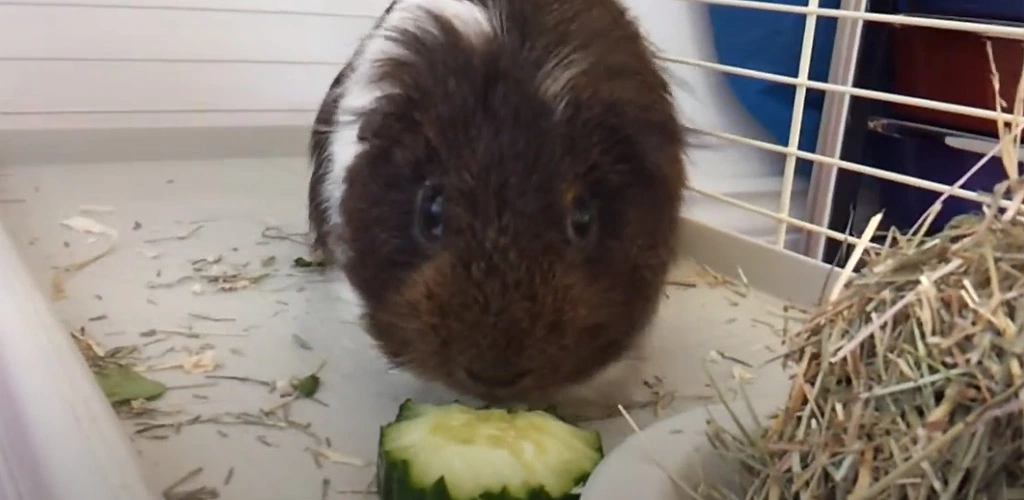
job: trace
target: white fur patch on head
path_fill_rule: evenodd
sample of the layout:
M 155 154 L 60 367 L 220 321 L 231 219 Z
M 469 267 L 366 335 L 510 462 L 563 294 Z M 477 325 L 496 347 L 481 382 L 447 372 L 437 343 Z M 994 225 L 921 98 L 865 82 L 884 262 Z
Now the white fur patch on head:
M 570 47 L 551 55 L 549 59 L 539 72 L 537 83 L 541 95 L 552 103 L 557 114 L 565 107 L 572 94 L 572 88 L 589 63 L 588 59 L 582 54 Z
M 326 174 L 320 202 L 327 217 L 326 224 L 342 224 L 340 209 L 346 170 L 358 153 L 360 147 L 357 135 L 360 124 L 358 117 L 360 113 L 370 108 L 378 98 L 397 91 L 375 81 L 377 62 L 386 59 L 400 58 L 405 55 L 402 47 L 390 38 L 399 31 L 423 33 L 434 28 L 429 16 L 438 15 L 448 20 L 471 42 L 483 43 L 499 34 L 501 14 L 490 12 L 469 0 L 398 0 L 376 28 L 368 34 L 357 49 L 350 62 L 352 72 L 336 91 L 340 97 L 326 155 L 330 156 L 329 170 Z

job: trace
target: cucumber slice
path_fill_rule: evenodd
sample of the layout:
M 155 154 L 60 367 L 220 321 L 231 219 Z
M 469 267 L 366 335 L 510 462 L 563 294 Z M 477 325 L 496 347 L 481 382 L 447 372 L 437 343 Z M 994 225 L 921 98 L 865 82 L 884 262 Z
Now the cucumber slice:
M 443 405 L 418 404 L 408 400 L 400 406 L 396 420 L 381 428 L 378 461 L 380 500 L 575 500 L 579 498 L 578 489 L 603 457 L 601 438 L 597 432 L 577 428 L 543 411 L 510 411 L 502 409 L 477 409 L 458 403 Z

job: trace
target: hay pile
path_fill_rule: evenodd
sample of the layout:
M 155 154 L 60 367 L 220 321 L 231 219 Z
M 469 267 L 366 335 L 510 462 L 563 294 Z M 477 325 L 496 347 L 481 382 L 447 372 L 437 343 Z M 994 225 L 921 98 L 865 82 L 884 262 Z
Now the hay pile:
M 771 421 L 752 427 L 729 433 L 719 422 L 710 421 L 707 434 L 713 446 L 732 460 L 738 460 L 752 480 L 745 500 L 911 499 L 916 500 L 992 499 L 1024 499 L 1024 209 L 1024 180 L 1017 173 L 1024 113 L 1024 74 L 1013 107 L 1013 126 L 1000 119 L 1002 160 L 1010 180 L 998 186 L 983 214 L 960 216 L 935 236 L 924 236 L 932 219 L 927 217 L 906 235 L 890 232 L 886 243 L 876 250 L 859 245 L 865 267 L 856 274 L 845 271 L 833 295 L 800 330 L 788 338 L 787 360 L 795 370 L 788 399 Z M 927 213 L 933 218 L 944 197 Z M 713 497 L 736 498 L 718 490 Z M 999 82 L 992 62 L 994 83 Z
M 765 423 L 761 433 L 730 433 L 713 421 L 707 432 L 716 448 L 742 460 L 754 482 L 746 499 L 929 499 L 1024 498 L 1024 223 L 1024 215 L 1001 211 L 993 204 L 984 216 L 960 216 L 941 233 L 931 238 L 890 232 L 888 245 L 866 252 L 867 267 L 851 279 L 842 292 L 789 340 L 788 360 L 796 364 L 796 374 L 788 401 L 772 422 Z M 1010 183 L 1004 183 L 995 195 L 1001 199 Z

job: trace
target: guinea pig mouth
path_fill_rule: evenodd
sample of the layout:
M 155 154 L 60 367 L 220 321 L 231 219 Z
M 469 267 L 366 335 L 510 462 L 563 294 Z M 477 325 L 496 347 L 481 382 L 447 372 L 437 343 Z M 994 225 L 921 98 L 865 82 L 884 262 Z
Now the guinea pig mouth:
M 529 373 L 527 370 L 483 370 L 471 368 L 465 368 L 463 371 L 465 378 L 471 383 L 484 389 L 502 390 L 507 390 L 514 387 L 526 378 Z

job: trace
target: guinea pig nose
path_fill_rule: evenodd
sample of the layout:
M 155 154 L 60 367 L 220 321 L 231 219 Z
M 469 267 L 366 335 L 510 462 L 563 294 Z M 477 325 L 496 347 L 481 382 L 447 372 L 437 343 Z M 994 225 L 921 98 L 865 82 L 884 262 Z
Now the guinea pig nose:
M 523 379 L 527 374 L 527 370 L 478 369 L 467 368 L 465 371 L 466 376 L 472 381 L 483 386 L 498 388 L 506 388 L 514 385 Z

